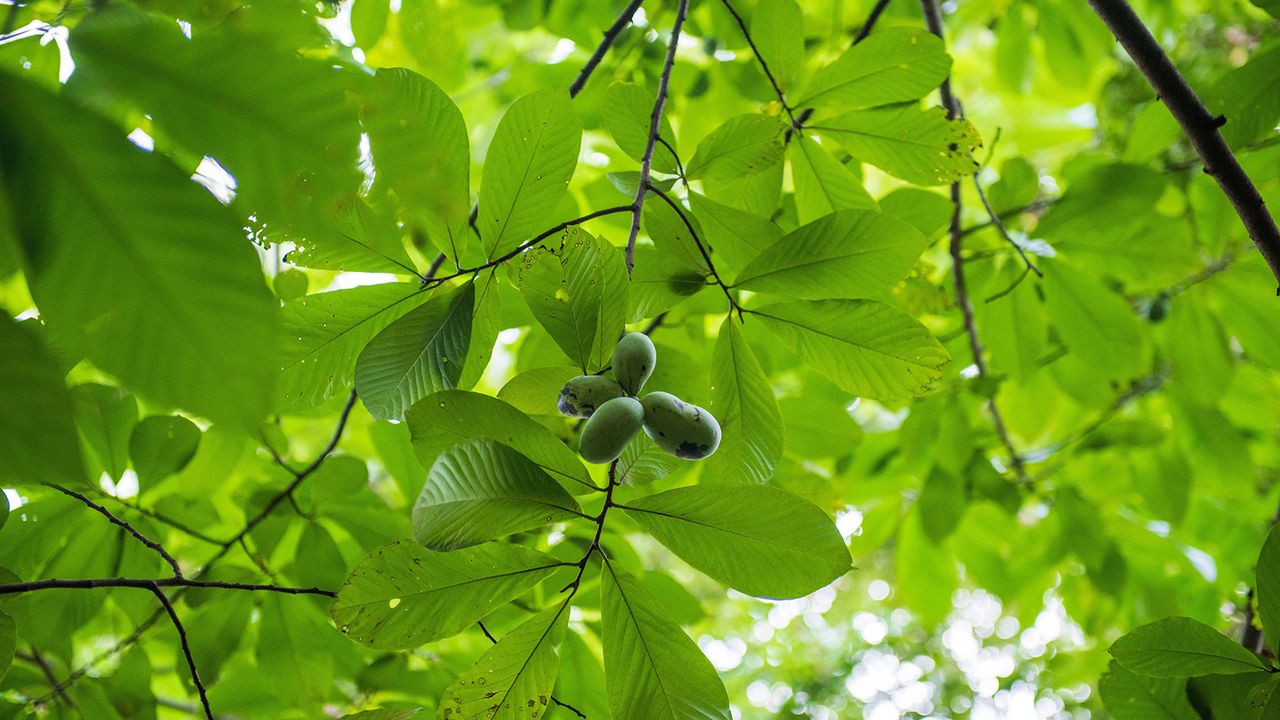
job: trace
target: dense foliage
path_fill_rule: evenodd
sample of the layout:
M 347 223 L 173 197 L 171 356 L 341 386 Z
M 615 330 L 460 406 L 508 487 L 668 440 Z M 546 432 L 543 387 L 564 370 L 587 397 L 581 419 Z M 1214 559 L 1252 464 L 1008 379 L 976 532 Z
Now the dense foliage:
M 911 0 L 345 0 L 341 5 L 290 0 L 32 0 L 0 10 L 0 718 L 601 718 L 954 717 L 1280 718 L 1275 654 L 1280 622 L 1280 535 L 1266 536 L 1280 498 L 1280 312 L 1274 275 L 1174 118 L 1087 3 L 1069 0 L 921 3 Z M 1220 134 L 1271 207 L 1280 207 L 1280 10 L 1274 0 L 1146 0 L 1135 7 L 1221 125 Z M 593 437 L 586 464 L 576 449 L 587 412 L 561 390 L 582 374 L 618 377 L 626 435 Z M 613 355 L 624 331 L 651 337 L 658 360 L 646 382 Z M 679 412 L 719 419 L 719 448 Z M 657 426 L 702 433 L 693 445 L 657 436 Z

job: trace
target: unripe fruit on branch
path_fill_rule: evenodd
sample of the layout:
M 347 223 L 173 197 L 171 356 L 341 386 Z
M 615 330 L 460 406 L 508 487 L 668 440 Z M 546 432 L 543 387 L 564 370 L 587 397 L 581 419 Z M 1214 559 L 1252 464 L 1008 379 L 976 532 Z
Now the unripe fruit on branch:
M 628 395 L 636 396 L 652 373 L 656 365 L 656 349 L 649 337 L 642 332 L 632 332 L 620 339 L 615 348 L 612 359 L 612 370 L 619 384 Z
M 715 452 L 721 440 L 721 429 L 714 417 L 705 409 L 684 402 L 674 395 L 663 392 L 654 392 L 645 396 L 641 401 L 644 411 L 643 429 L 657 445 L 683 459 L 694 460 L 706 458 Z
M 602 405 L 609 400 L 624 396 L 623 388 L 615 381 L 609 377 L 594 375 L 581 375 L 571 379 L 563 386 L 558 399 L 558 408 L 565 416 L 588 418 Z
M 644 408 L 639 400 L 628 397 L 619 397 L 607 401 L 594 411 L 583 427 L 579 442 L 579 452 L 586 461 L 596 464 L 602 464 L 611 462 L 619 457 L 628 443 L 640 430 L 644 421 Z

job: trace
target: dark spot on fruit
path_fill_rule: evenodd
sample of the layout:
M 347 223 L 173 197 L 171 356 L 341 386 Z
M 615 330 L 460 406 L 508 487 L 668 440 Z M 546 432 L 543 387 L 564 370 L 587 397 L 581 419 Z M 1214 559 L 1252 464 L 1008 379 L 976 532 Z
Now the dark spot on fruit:
M 676 450 L 677 457 L 694 460 L 704 458 L 710 449 L 708 445 L 689 442 L 685 441 Z

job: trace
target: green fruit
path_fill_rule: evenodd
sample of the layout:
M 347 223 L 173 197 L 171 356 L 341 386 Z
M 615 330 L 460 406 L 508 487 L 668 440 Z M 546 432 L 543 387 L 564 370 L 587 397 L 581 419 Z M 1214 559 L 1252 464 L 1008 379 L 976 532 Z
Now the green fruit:
M 598 408 L 587 421 L 582 430 L 579 443 L 579 452 L 586 461 L 596 464 L 608 463 L 619 457 L 626 446 L 641 429 L 644 419 L 644 408 L 640 401 L 629 397 L 619 397 L 607 401 Z
M 655 392 L 647 395 L 641 401 L 644 411 L 644 430 L 658 446 L 680 458 L 694 460 L 706 458 L 715 452 L 721 440 L 721 429 L 715 418 L 705 409 L 684 402 L 674 395 L 663 392 Z
M 580 375 L 569 380 L 561 390 L 558 400 L 558 408 L 562 414 L 572 417 L 589 417 L 602 405 L 609 400 L 620 397 L 625 394 L 621 386 L 611 378 L 594 375 Z
M 635 332 L 626 335 L 617 343 L 612 360 L 612 370 L 618 382 L 628 395 L 636 396 L 652 373 L 656 365 L 656 349 L 649 337 L 643 333 Z

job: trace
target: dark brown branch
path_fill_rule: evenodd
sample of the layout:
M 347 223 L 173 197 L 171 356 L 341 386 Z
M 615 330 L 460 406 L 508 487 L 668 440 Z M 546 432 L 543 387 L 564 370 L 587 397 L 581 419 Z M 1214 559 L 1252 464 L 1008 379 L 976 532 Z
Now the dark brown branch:
M 890 0 L 879 0 L 869 14 L 867 19 L 860 28 L 858 32 L 855 36 L 851 44 L 856 46 L 869 35 L 889 3 Z
M 71 708 L 75 708 L 76 704 L 66 692 L 65 687 L 57 678 L 50 664 L 36 648 L 32 645 L 30 654 L 19 651 L 15 653 L 15 657 L 37 666 L 50 684 L 51 690 L 50 697 L 56 696 L 66 705 Z
M 570 97 L 575 97 L 583 88 L 591 75 L 621 32 L 631 21 L 643 0 L 632 0 L 622 11 L 611 26 L 606 30 L 600 43 L 596 48 L 569 88 Z
M 1028 271 L 1033 272 L 1039 277 L 1043 277 L 1043 273 L 1031 262 L 1024 249 L 1011 237 L 1000 218 L 995 212 L 988 200 L 985 192 L 976 173 L 973 177 L 973 183 L 982 204 L 990 219 L 990 223 L 994 226 L 1001 237 L 1017 251 Z
M 0 595 L 18 594 L 53 589 L 87 589 L 120 588 L 146 589 L 170 587 L 190 588 L 223 589 L 256 592 L 271 592 L 294 595 L 319 595 L 333 598 L 337 594 L 333 591 L 313 587 L 307 588 L 288 587 L 275 585 L 193 580 L 185 578 L 176 577 L 159 579 L 133 578 L 49 579 L 18 583 L 0 584 Z
M 667 312 L 664 311 L 653 318 L 650 322 L 641 332 L 646 335 L 651 335 L 657 328 L 661 326 L 667 316 Z
M 961 182 L 957 181 L 950 185 L 950 196 L 953 208 L 949 227 L 950 241 L 949 250 L 953 265 L 952 270 L 957 300 L 960 309 L 974 364 L 980 377 L 985 377 L 989 374 L 964 271 L 962 213 Z M 1013 444 L 1002 415 L 993 396 L 986 403 L 996 434 L 1009 456 L 1010 465 L 1020 483 L 1027 483 L 1027 475 L 1023 461 Z M 927 29 L 940 38 L 944 37 L 941 17 L 936 0 L 920 0 Z M 950 119 L 963 118 L 963 111 L 958 100 L 951 91 L 950 77 L 943 80 L 940 89 L 941 99 Z
M 721 0 L 722 4 L 732 17 L 738 26 L 763 72 L 778 98 L 779 102 L 791 121 L 791 129 L 796 130 L 801 129 L 801 123 L 797 119 L 785 98 L 785 93 L 770 70 L 766 61 L 754 42 L 746 24 L 743 19 L 733 7 L 729 0 Z
M 193 683 L 197 690 L 205 716 L 209 720 L 215 720 L 214 716 L 209 703 L 206 690 L 200 677 L 188 640 L 187 633 L 170 600 L 154 582 L 150 589 L 168 615 L 179 637 L 181 649 L 186 660 Z
M 1231 204 L 1276 277 L 1280 280 L 1280 231 L 1258 191 L 1235 157 L 1219 131 L 1219 127 L 1228 119 L 1211 115 L 1129 4 L 1123 0 L 1089 0 L 1091 6 L 1116 37 L 1173 116 L 1204 163 L 1205 171 L 1213 177 Z
M 732 310 L 737 310 L 741 316 L 741 308 L 732 294 L 728 285 L 724 283 L 715 267 L 708 251 L 684 210 L 677 202 L 658 188 L 651 186 L 650 190 L 673 209 L 690 233 L 703 258 L 706 263 L 712 279 L 716 285 L 720 287 L 727 298 Z
M 130 524 L 114 515 L 104 507 L 99 505 L 80 493 L 56 484 L 46 483 L 46 485 L 55 489 L 62 493 L 79 501 L 108 519 L 108 521 L 122 528 L 144 545 L 160 555 L 171 568 L 176 578 L 181 578 L 183 574 L 180 566 L 175 558 L 159 544 L 149 539 Z
M 102 497 L 108 498 L 127 508 L 171 527 L 200 541 L 214 545 L 221 545 L 224 541 L 210 536 L 179 521 L 137 503 L 104 493 L 95 489 L 95 493 Z
M 633 273 L 635 244 L 639 234 L 642 212 L 646 194 L 649 190 L 653 155 L 661 128 L 661 123 L 680 35 L 688 10 L 688 0 L 680 0 L 660 77 L 657 92 L 650 119 L 648 139 L 642 159 L 640 176 L 635 197 L 631 206 L 632 220 L 625 251 L 625 261 L 628 277 Z

